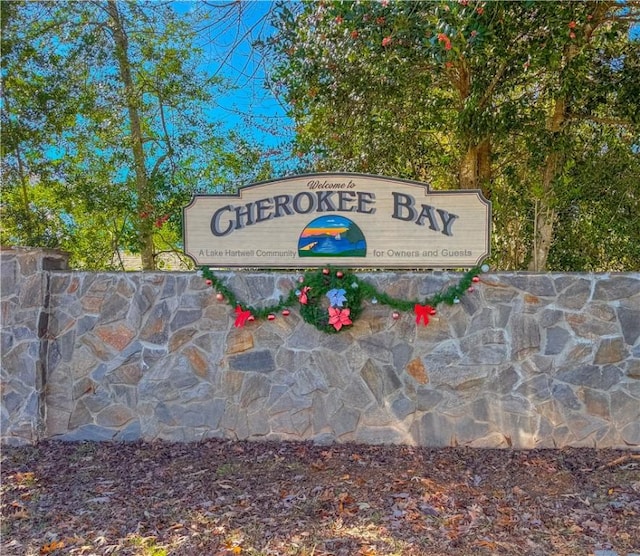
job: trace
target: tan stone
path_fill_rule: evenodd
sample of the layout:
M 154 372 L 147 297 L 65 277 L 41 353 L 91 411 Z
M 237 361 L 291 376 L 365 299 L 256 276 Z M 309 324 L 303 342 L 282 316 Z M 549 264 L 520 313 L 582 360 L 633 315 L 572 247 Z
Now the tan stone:
M 250 331 L 243 329 L 233 329 L 227 337 L 227 349 L 226 351 L 229 355 L 246 351 L 254 347 L 254 338 Z
M 133 419 L 132 411 L 127 407 L 121 404 L 113 404 L 115 405 L 108 406 L 97 415 L 95 420 L 97 425 L 107 427 L 121 427 Z
M 137 385 L 140 381 L 143 375 L 143 371 L 139 362 L 119 366 L 113 374 L 114 382 L 127 385 Z
M 628 354 L 622 338 L 618 337 L 619 338 L 603 339 L 596 354 L 594 362 L 596 364 L 605 364 L 618 362 L 623 360 Z
M 426 384 L 430 381 L 424 365 L 420 358 L 415 358 L 407 364 L 406 370 L 418 383 L 422 384 Z
M 233 396 L 239 393 L 243 383 L 246 373 L 234 371 L 228 371 L 223 374 L 222 381 L 223 395 L 229 396 Z
M 640 379 L 640 360 L 636 359 L 632 359 L 629 363 L 629 366 L 627 372 L 627 376 L 631 378 L 638 379 Z
M 171 336 L 168 346 L 169 352 L 174 352 L 192 339 L 196 332 L 192 327 L 191 329 L 181 329 Z
M 530 304 L 538 304 L 540 300 L 539 301 L 539 297 L 530 294 L 526 294 L 525 293 L 524 298 L 525 303 Z
M 88 294 L 82 298 L 81 302 L 83 310 L 87 313 L 91 314 L 95 314 L 99 313 L 103 303 L 105 299 L 103 295 L 96 295 Z
M 108 345 L 114 347 L 116 350 L 121 351 L 129 344 L 135 335 L 135 332 L 122 323 L 113 325 L 100 327 L 96 329 L 96 335 L 104 342 Z
M 77 277 L 73 277 L 69 286 L 66 292 L 70 294 L 75 292 L 78 290 L 80 282 L 78 278 Z
M 207 360 L 204 354 L 197 347 L 191 346 L 184 350 L 185 355 L 189 360 L 192 368 L 195 374 L 202 378 L 206 378 L 209 368 Z
M 585 388 L 581 389 L 580 396 L 584 401 L 586 410 L 589 415 L 592 415 L 606 419 L 610 419 L 609 398 L 606 393 L 595 390 Z

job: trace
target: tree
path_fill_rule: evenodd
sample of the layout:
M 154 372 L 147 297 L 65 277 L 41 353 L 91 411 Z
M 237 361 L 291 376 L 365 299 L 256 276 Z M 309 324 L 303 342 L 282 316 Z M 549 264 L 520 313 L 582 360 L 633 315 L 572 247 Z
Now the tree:
M 178 14 L 171 4 L 152 2 L 119 2 L 112 0 L 87 2 L 2 2 L 3 97 L 2 101 L 3 185 L 3 242 L 63 248 L 71 252 L 74 267 L 108 268 L 122 249 L 141 253 L 143 269 L 156 268 L 158 251 L 175 249 L 180 239 L 181 209 L 194 191 L 213 191 L 253 179 L 263 170 L 247 140 L 234 136 L 223 136 L 206 111 L 222 82 L 199 69 L 200 52 L 196 46 L 196 28 L 208 15 L 200 9 Z
M 560 189 L 577 174 L 570 172 L 581 128 L 595 125 L 603 129 L 638 126 L 624 102 L 637 87 L 637 43 L 628 38 L 628 29 L 638 12 L 635 3 L 601 2 L 538 2 L 488 3 L 463 0 L 443 3 L 393 2 L 349 3 L 341 2 L 303 3 L 298 10 L 283 3 L 275 23 L 278 32 L 267 45 L 274 59 L 273 85 L 290 105 L 297 126 L 297 150 L 311 153 L 314 167 L 372 172 L 430 181 L 435 188 L 479 188 L 494 202 L 494 261 L 504 268 L 546 269 L 550 248 L 563 249 L 553 238 L 559 222 L 558 207 Z M 629 133 L 610 145 L 629 154 L 633 146 Z M 617 65 L 618 76 L 604 70 Z

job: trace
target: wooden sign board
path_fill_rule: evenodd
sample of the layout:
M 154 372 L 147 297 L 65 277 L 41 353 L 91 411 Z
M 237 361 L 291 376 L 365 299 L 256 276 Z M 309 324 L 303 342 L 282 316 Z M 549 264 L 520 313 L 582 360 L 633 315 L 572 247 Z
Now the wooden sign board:
M 490 253 L 491 205 L 478 190 L 430 191 L 426 184 L 370 175 L 328 173 L 300 175 L 242 187 L 236 195 L 196 195 L 183 211 L 183 228 L 185 251 L 199 265 L 218 267 L 305 268 L 326 265 L 362 268 L 471 268 L 481 263 Z

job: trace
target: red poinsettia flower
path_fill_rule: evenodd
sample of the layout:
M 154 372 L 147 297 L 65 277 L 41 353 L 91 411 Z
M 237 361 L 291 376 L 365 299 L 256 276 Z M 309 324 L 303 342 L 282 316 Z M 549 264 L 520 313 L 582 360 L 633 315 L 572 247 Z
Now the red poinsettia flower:
M 329 324 L 331 325 L 338 331 L 344 326 L 352 324 L 352 322 L 349 317 L 350 315 L 350 309 L 346 308 L 343 309 L 330 307 L 328 310 L 330 318 L 329 319 Z
M 299 296 L 299 299 L 300 303 L 306 305 L 308 302 L 308 297 L 307 293 L 311 288 L 308 286 L 304 286 L 306 287 L 303 287 Z

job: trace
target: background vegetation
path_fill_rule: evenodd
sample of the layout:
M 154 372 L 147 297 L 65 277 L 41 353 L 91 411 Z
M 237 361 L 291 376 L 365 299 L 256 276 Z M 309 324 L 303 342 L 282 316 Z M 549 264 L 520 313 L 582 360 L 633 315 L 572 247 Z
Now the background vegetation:
M 492 266 L 498 269 L 563 270 L 637 270 L 640 266 L 640 108 L 640 52 L 637 27 L 640 22 L 640 3 L 635 1 L 553 2 L 390 2 L 303 1 L 275 3 L 267 15 L 271 24 L 255 46 L 269 70 L 269 87 L 287 109 L 296 129 L 289 162 L 264 155 L 269 148 L 241 135 L 222 131 L 208 109 L 225 83 L 201 66 L 202 31 L 214 20 L 230 25 L 243 13 L 206 2 L 187 12 L 170 3 L 106 1 L 88 2 L 2 2 L 2 243 L 62 248 L 70 252 L 76 268 L 111 268 L 123 250 L 140 253 L 144 269 L 158 266 L 158 253 L 180 248 L 181 210 L 193 192 L 213 192 L 296 171 L 354 171 L 426 181 L 435 189 L 480 188 L 494 205 Z

